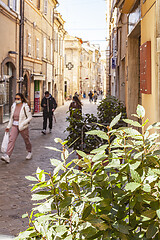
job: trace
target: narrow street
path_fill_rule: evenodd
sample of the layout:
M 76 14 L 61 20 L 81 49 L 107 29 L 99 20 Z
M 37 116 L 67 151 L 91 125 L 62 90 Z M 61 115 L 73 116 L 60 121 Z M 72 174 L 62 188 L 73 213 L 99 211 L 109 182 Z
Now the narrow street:
M 24 143 L 21 136 L 18 137 L 14 151 L 11 157 L 11 163 L 7 164 L 0 160 L 0 180 L 1 184 L 0 193 L 0 240 L 2 235 L 10 235 L 15 236 L 21 231 L 25 230 L 28 223 L 27 219 L 22 219 L 21 216 L 26 212 L 30 212 L 32 206 L 30 188 L 29 186 L 30 182 L 24 178 L 25 176 L 30 175 L 35 172 L 38 166 L 46 171 L 51 171 L 53 170 L 49 160 L 51 158 L 59 158 L 59 153 L 51 151 L 45 148 L 45 146 L 54 146 L 58 147 L 54 141 L 54 138 L 58 137 L 64 139 L 67 135 L 67 133 L 63 131 L 66 129 L 67 125 L 66 119 L 68 108 L 70 101 L 67 101 L 64 106 L 58 107 L 55 113 L 56 118 L 57 122 L 54 125 L 52 134 L 47 133 L 45 136 L 41 134 L 42 121 L 42 117 L 33 118 L 33 119 L 30 125 L 30 136 L 33 147 L 33 160 L 25 160 L 26 153 Z M 91 113 L 96 114 L 97 106 L 93 103 L 89 103 L 88 99 L 83 100 L 83 114 L 87 113 Z M 4 131 L 6 125 L 0 125 L 0 143 L 3 137 Z

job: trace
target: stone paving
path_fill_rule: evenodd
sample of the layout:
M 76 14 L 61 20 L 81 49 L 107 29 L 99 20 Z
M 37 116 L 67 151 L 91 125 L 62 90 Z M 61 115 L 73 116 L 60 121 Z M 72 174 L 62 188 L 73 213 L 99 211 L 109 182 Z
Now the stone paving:
M 64 140 L 67 135 L 67 133 L 63 131 L 66 129 L 67 125 L 66 119 L 68 108 L 70 101 L 67 101 L 64 106 L 58 107 L 55 113 L 56 118 L 57 122 L 53 124 L 53 131 L 50 135 L 48 132 L 45 136 L 41 134 L 42 122 L 42 117 L 33 118 L 33 119 L 30 125 L 30 136 L 33 148 L 33 160 L 25 160 L 26 152 L 24 143 L 20 135 L 18 138 L 12 155 L 10 164 L 7 164 L 0 160 L 0 240 L 8 239 L 1 235 L 8 235 L 15 236 L 21 231 L 25 230 L 28 225 L 27 219 L 22 219 L 21 216 L 25 213 L 30 211 L 32 207 L 31 195 L 29 186 L 30 182 L 24 178 L 25 176 L 30 175 L 35 172 L 38 167 L 48 172 L 53 170 L 52 166 L 49 160 L 51 158 L 59 158 L 58 152 L 54 152 L 45 148 L 45 146 L 56 146 L 58 145 L 54 142 L 54 138 L 59 137 Z M 94 103 L 89 103 L 88 98 L 83 101 L 83 113 L 96 113 L 97 107 Z M 0 125 L 0 143 L 1 143 L 6 125 L 6 124 Z

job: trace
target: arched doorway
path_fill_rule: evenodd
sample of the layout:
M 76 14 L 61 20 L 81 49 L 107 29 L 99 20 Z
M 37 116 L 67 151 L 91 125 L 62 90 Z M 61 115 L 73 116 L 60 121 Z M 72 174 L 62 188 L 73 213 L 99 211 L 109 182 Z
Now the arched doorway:
M 4 88 L 5 92 L 4 90 L 3 107 L 3 121 L 8 120 L 10 114 L 11 108 L 12 103 L 13 105 L 15 95 L 16 93 L 16 70 L 15 66 L 12 61 L 7 61 L 7 58 L 2 64 L 2 76 Z

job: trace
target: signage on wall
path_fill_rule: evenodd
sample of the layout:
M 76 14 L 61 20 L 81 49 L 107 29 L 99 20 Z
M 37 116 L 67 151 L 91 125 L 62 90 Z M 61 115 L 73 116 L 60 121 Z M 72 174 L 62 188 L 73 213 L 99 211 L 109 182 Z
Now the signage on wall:
M 116 58 L 114 56 L 112 59 L 112 69 L 116 69 Z
M 75 66 L 70 62 L 69 61 L 67 65 L 66 63 L 66 69 L 67 67 L 69 71 L 70 70 Z
M 34 95 L 35 97 L 34 100 L 35 98 L 34 105 L 35 103 L 34 108 L 34 112 L 40 112 L 40 81 L 36 80 L 35 83 L 35 94 Z
M 140 89 L 141 93 L 147 94 L 151 94 L 151 41 L 147 41 L 147 42 L 143 44 L 140 48 Z

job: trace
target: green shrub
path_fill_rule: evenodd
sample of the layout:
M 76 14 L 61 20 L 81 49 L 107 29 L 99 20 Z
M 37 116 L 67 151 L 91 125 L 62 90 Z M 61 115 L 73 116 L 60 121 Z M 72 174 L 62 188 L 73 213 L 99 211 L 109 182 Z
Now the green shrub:
M 122 114 L 121 119 L 118 124 L 124 125 L 124 122 L 121 120 L 127 118 L 126 109 L 123 103 L 119 101 L 116 97 L 108 95 L 107 96 L 107 97 L 101 101 L 99 105 L 98 106 L 98 119 L 99 123 L 104 123 L 102 124 L 109 123 L 120 113 Z
M 26 178 L 34 182 L 32 189 L 32 199 L 37 203 L 30 215 L 28 213 L 29 223 L 29 228 L 24 232 L 19 234 L 16 240 L 30 239 L 57 240 L 63 239 L 68 240 L 91 240 L 95 239 L 100 240 L 140 240 L 160 239 L 160 163 L 159 136 L 156 132 L 160 127 L 160 122 L 146 127 L 148 120 L 144 121 L 145 110 L 140 104 L 137 108 L 137 119 L 144 119 L 142 125 L 138 122 L 127 119 L 123 121 L 132 127 L 122 127 L 118 129 L 112 129 L 121 118 L 121 114 L 115 117 L 110 124 L 106 132 L 94 130 L 86 134 L 90 135 L 94 135 L 107 140 L 107 144 L 101 146 L 93 151 L 88 155 L 81 151 L 77 152 L 83 159 L 73 159 L 68 163 L 67 159 L 71 155 L 65 147 L 66 143 L 59 139 L 54 140 L 62 145 L 62 150 L 52 148 L 52 150 L 59 151 L 61 156 L 61 160 L 51 159 L 51 163 L 54 168 L 53 173 L 47 173 L 38 168 L 35 176 L 30 176 Z M 113 142 L 109 141 L 112 135 L 116 136 Z M 141 132 L 134 129 L 134 127 L 140 128 Z M 81 171 L 77 169 L 77 165 L 81 167 Z M 108 161 L 108 166 L 103 163 Z M 106 147 L 109 151 L 106 155 Z
M 88 131 L 95 130 L 101 130 L 105 131 L 106 128 L 109 124 L 117 115 L 121 113 L 121 118 L 119 122 L 113 128 L 117 128 L 121 126 L 126 126 L 126 124 L 121 120 L 125 118 L 126 118 L 126 110 L 123 104 L 119 100 L 112 96 L 108 96 L 103 100 L 101 101 L 98 107 L 98 117 L 96 117 L 92 114 L 87 114 L 83 115 L 76 110 L 74 110 L 71 114 L 71 116 L 67 117 L 67 121 L 69 124 L 65 131 L 69 132 L 68 133 L 66 140 L 67 140 L 67 146 L 77 150 L 82 150 L 87 153 L 88 153 L 95 148 L 99 147 L 101 145 L 106 143 L 106 139 L 100 139 L 99 137 L 95 136 L 86 135 L 84 134 Z M 115 138 L 112 134 L 111 141 Z
M 86 114 L 82 116 L 82 114 L 77 111 L 76 112 L 76 119 L 75 117 L 71 115 L 72 116 L 67 117 L 66 121 L 70 123 L 69 124 L 65 131 L 69 132 L 68 133 L 68 135 L 66 139 L 67 141 L 67 145 L 70 149 L 71 146 L 74 150 L 82 150 L 88 153 L 96 147 L 100 145 L 102 143 L 101 142 L 100 138 L 93 136 L 84 134 L 87 132 L 91 130 L 99 129 L 98 125 L 94 124 L 97 123 L 97 118 L 92 114 Z

